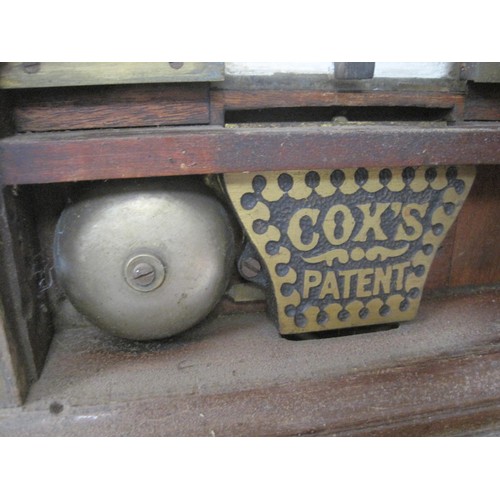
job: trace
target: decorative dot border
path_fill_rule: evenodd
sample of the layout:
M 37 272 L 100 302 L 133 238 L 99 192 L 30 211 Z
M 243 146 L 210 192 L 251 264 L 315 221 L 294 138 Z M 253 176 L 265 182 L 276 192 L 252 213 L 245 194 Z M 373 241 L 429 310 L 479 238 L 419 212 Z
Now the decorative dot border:
M 366 169 L 322 170 L 236 174 L 225 174 L 226 189 L 244 228 L 265 262 L 273 285 L 280 330 L 282 334 L 315 331 L 413 319 L 418 309 L 427 275 L 436 251 L 456 217 L 469 191 L 475 176 L 475 167 L 468 166 L 432 167 L 417 167 Z M 266 202 L 276 202 L 286 195 L 298 201 L 308 198 L 313 192 L 322 197 L 330 197 L 338 191 L 344 194 L 355 194 L 359 189 L 372 194 L 386 187 L 392 192 L 401 192 L 407 185 L 415 192 L 421 192 L 431 187 L 440 198 L 440 205 L 433 211 L 430 229 L 424 232 L 422 248 L 415 253 L 410 261 L 411 271 L 406 280 L 406 291 L 392 295 L 384 301 L 378 297 L 367 300 L 353 299 L 345 307 L 338 303 L 329 304 L 322 308 L 312 305 L 299 312 L 298 307 L 302 302 L 302 297 L 294 286 L 297 282 L 297 272 L 289 266 L 291 258 L 290 250 L 279 243 L 281 238 L 281 231 L 271 223 L 271 213 L 269 207 L 257 199 L 259 194 Z

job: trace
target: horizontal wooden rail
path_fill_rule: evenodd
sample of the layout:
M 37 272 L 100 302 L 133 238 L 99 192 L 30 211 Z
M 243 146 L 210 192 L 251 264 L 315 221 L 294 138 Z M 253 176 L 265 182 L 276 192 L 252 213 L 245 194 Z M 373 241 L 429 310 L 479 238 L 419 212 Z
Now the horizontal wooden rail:
M 500 165 L 500 126 L 475 126 L 471 125 L 445 126 L 441 125 L 365 125 L 244 128 L 194 127 L 131 129 L 99 131 L 20 134 L 0 140 L 0 170 L 3 185 L 59 182 L 100 179 L 126 178 L 268 170 L 329 169 L 353 167 L 380 167 L 464 164 Z
M 392 107 L 396 106 L 407 107 L 442 108 L 452 108 L 458 105 L 463 105 L 465 97 L 459 94 L 451 94 L 443 92 L 394 92 L 386 91 L 364 92 L 337 92 L 318 90 L 223 90 L 223 97 L 225 110 L 254 109 L 289 107 L 314 106 L 381 106 Z
M 210 122 L 208 84 L 191 83 L 187 84 L 114 85 L 99 87 L 69 87 L 42 89 L 36 92 L 25 90 L 16 92 L 13 109 L 13 118 L 16 130 L 20 132 L 30 131 L 34 132 L 113 128 L 160 126 L 171 125 L 197 125 L 206 124 Z

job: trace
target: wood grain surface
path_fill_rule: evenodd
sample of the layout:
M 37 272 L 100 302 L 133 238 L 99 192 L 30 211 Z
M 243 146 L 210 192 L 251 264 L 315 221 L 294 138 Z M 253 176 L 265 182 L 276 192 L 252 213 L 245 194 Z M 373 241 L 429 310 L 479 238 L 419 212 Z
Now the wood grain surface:
M 0 167 L 6 184 L 44 183 L 99 179 L 126 178 L 268 170 L 327 169 L 358 167 L 475 164 L 500 165 L 500 128 L 496 127 L 368 125 L 364 126 L 347 126 L 315 126 L 279 128 L 259 128 L 183 127 L 156 129 L 135 129 L 19 135 L 0 139 Z
M 144 127 L 168 125 L 209 124 L 208 84 L 158 84 L 149 85 L 111 86 L 28 90 L 17 91 L 14 100 L 14 116 L 15 124 L 17 132 L 132 127 Z
M 479 284 L 483 285 L 500 283 L 500 171 L 497 167 L 493 169 L 478 169 L 477 177 L 457 221 L 455 241 L 451 263 L 450 285 L 454 287 Z
M 500 430 L 500 370 L 498 289 L 465 295 L 424 298 L 418 319 L 395 328 L 348 335 L 293 341 L 282 338 L 264 314 L 249 314 L 212 318 L 182 335 L 165 342 L 137 343 L 111 337 L 91 328 L 59 331 L 56 335 L 43 375 L 33 388 L 23 409 L 0 410 L 0 435 L 98 436 L 258 436 L 337 435 L 459 435 L 498 434 Z
M 464 102 L 464 95 L 441 92 L 407 92 L 403 91 L 397 92 L 380 91 L 364 92 L 332 92 L 317 90 L 256 90 L 228 90 L 222 91 L 224 104 L 227 110 L 287 107 L 326 106 L 384 106 L 393 107 L 397 106 L 408 107 L 439 108 L 451 108 Z
M 464 111 L 464 120 L 486 120 L 491 121 L 496 120 L 500 120 L 500 86 L 497 84 L 469 84 L 469 89 L 467 97 L 465 100 Z

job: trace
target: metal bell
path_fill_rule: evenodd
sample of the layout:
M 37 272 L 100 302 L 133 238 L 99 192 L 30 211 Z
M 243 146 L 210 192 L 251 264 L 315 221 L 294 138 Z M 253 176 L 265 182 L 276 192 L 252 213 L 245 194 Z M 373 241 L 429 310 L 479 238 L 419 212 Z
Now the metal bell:
M 110 182 L 90 190 L 63 211 L 57 225 L 54 244 L 55 264 L 58 279 L 75 308 L 101 329 L 121 337 L 138 340 L 149 340 L 169 337 L 185 330 L 202 320 L 220 300 L 227 286 L 234 258 L 234 235 L 228 214 L 218 199 L 200 182 L 178 178 L 153 181 Z

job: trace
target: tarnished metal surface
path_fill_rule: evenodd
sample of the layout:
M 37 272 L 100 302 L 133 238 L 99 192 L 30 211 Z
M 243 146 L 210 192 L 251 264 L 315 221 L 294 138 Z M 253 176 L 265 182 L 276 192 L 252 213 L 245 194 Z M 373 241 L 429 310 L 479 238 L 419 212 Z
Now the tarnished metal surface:
M 375 62 L 334 62 L 334 69 L 335 71 L 334 76 L 336 79 L 347 80 L 358 80 L 369 79 L 373 78 L 375 69 Z
M 164 282 L 167 270 L 165 265 L 162 260 L 153 255 L 149 254 L 140 253 L 131 258 L 125 265 L 125 279 L 132 288 L 137 291 L 146 292 L 154 290 L 161 286 Z
M 500 82 L 500 62 L 468 62 L 470 63 L 465 63 L 461 66 L 460 77 L 464 80 L 470 80 L 475 82 L 488 83 L 496 83 Z
M 410 320 L 416 315 L 429 269 L 436 252 L 457 215 L 471 187 L 475 173 L 475 167 L 403 167 L 390 169 L 359 169 L 227 174 L 225 178 L 228 193 L 248 236 L 261 258 L 273 286 L 273 295 L 269 304 L 270 311 L 276 317 L 281 334 L 299 333 Z M 253 279 L 258 273 L 258 267 L 247 264 L 256 260 L 248 256 L 239 267 L 244 278 Z
M 218 200 L 194 180 L 170 179 L 159 183 L 143 182 L 113 185 L 93 190 L 64 211 L 57 225 L 55 243 L 55 261 L 57 276 L 75 307 L 101 328 L 123 337 L 144 340 L 171 336 L 192 326 L 208 314 L 222 296 L 228 283 L 234 253 L 234 239 L 229 218 Z
M 80 62 L 74 63 L 49 62 L 17 63 L 0 63 L 0 88 L 29 88 L 94 85 L 172 82 L 181 82 L 218 81 L 224 79 L 224 63 L 218 63 L 175 62 L 131 63 Z

